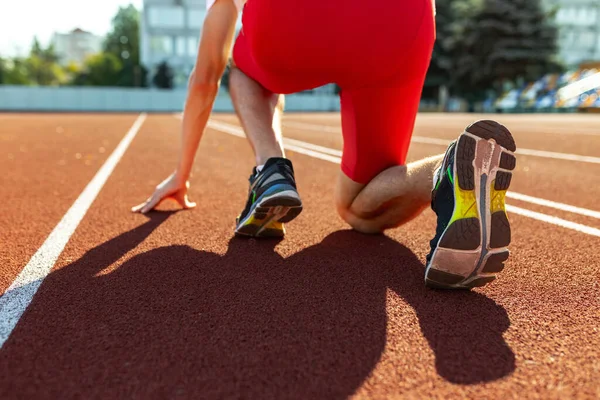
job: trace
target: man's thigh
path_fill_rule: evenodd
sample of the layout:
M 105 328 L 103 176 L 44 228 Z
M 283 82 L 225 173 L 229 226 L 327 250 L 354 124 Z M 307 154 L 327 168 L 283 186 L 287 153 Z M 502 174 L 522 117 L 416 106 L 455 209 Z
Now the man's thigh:
M 322 86 L 330 82 L 324 68 L 318 68 L 322 61 L 315 58 L 305 58 L 301 64 L 296 64 L 294 68 L 280 68 L 276 65 L 282 60 L 290 59 L 286 52 L 294 53 L 295 49 L 294 45 L 290 39 L 289 34 L 282 32 L 275 26 L 261 28 L 265 30 L 271 29 L 268 41 L 259 39 L 253 29 L 242 29 L 236 39 L 233 50 L 232 65 L 273 93 L 287 94 L 300 92 Z M 253 26 L 259 24 L 258 20 L 264 19 L 264 16 L 257 15 L 262 11 L 257 7 L 258 1 L 250 1 L 245 7 L 243 17 L 244 24 Z M 312 71 L 309 70 L 312 65 Z
M 390 87 L 380 88 L 369 88 L 342 90 L 341 100 L 342 127 L 344 142 L 342 161 L 342 171 L 354 182 L 366 184 L 381 172 L 388 168 L 400 165 L 405 165 L 416 117 L 418 111 L 424 77 L 420 77 L 402 82 Z

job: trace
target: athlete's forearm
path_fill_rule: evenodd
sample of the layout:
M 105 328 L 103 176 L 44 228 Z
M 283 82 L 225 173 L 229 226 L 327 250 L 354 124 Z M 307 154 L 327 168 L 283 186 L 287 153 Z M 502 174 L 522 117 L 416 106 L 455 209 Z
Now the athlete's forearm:
M 182 182 L 189 178 L 197 150 L 211 112 L 219 87 L 218 81 L 214 83 L 199 84 L 199 85 L 193 83 L 193 78 L 191 78 L 183 114 L 181 145 L 177 176 Z
M 208 120 L 219 89 L 220 80 L 225 69 L 230 52 L 237 18 L 237 10 L 232 0 L 219 0 L 211 7 L 205 19 L 195 68 L 190 77 L 186 102 L 184 108 L 182 123 L 181 149 L 177 171 L 177 178 L 183 182 L 189 178 L 197 150 Z

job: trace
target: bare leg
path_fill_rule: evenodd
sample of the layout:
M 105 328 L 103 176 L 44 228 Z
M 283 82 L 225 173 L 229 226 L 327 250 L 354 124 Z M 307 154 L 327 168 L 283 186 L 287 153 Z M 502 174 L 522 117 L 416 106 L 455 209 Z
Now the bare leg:
M 233 65 L 230 78 L 231 96 L 235 109 L 255 154 L 257 166 L 263 164 L 270 158 L 275 157 L 284 157 L 281 122 L 284 104 L 284 96 L 270 92 Z
M 336 190 L 336 202 L 338 211 L 342 218 L 356 230 L 365 233 L 379 233 L 385 230 L 404 224 L 420 214 L 424 209 L 430 205 L 434 170 L 441 165 L 443 155 L 438 155 L 402 166 L 398 166 L 387 169 L 382 172 L 365 185 L 353 181 L 342 172 L 340 173 Z

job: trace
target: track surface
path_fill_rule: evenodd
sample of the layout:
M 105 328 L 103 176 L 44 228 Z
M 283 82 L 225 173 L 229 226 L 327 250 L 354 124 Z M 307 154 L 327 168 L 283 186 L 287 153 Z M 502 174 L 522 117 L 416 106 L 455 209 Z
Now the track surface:
M 149 115 L 0 351 L 0 399 L 65 399 L 336 398 L 600 398 L 600 263 L 597 259 L 599 216 L 509 198 L 510 205 L 577 223 L 593 230 L 585 232 L 509 212 L 513 230 L 512 255 L 498 281 L 487 287 L 469 292 L 445 292 L 426 289 L 423 284 L 424 260 L 436 223 L 430 209 L 409 224 L 379 237 L 352 233 L 335 213 L 332 190 L 339 168 L 335 163 L 289 150 L 306 210 L 290 226 L 283 242 L 233 239 L 234 219 L 243 207 L 253 158 L 244 139 L 208 128 L 195 165 L 190 197 L 199 204 L 193 211 L 171 212 L 177 208 L 168 203 L 147 216 L 129 213 L 174 167 L 178 149 L 180 120 L 172 115 Z M 2 213 L 0 232 L 0 293 L 4 293 L 134 123 L 138 115 L 34 115 L 0 114 L 0 154 Z M 519 154 L 511 191 L 598 212 L 600 163 Z M 600 157 L 600 132 L 596 116 L 499 116 L 495 119 L 511 128 L 519 148 Z M 419 115 L 409 160 L 444 152 L 444 145 L 426 142 L 454 139 L 478 115 Z M 287 137 L 337 150 L 342 147 L 337 114 L 288 114 L 284 132 Z M 235 116 L 213 115 L 214 121 L 238 126 Z

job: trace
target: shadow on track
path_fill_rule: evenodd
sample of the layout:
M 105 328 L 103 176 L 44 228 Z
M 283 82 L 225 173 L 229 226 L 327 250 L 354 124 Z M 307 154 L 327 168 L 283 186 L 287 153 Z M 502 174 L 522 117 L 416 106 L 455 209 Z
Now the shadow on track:
M 472 384 L 493 381 L 513 372 L 516 358 L 501 336 L 510 325 L 506 311 L 486 296 L 473 292 L 445 292 L 429 290 L 423 286 L 423 265 L 409 249 L 384 236 L 366 236 L 350 231 L 333 232 L 322 242 L 285 259 L 273 251 L 277 242 L 231 239 L 227 253 L 222 256 L 184 246 L 166 246 L 133 257 L 108 274 L 98 274 L 136 246 L 169 217 L 169 213 L 153 213 L 148 222 L 87 252 L 82 258 L 48 276 L 27 311 L 0 352 L 0 398 L 210 398 L 347 398 L 362 384 L 379 361 L 386 342 L 386 291 L 389 287 L 415 309 L 423 334 L 435 354 L 437 373 L 454 384 Z

